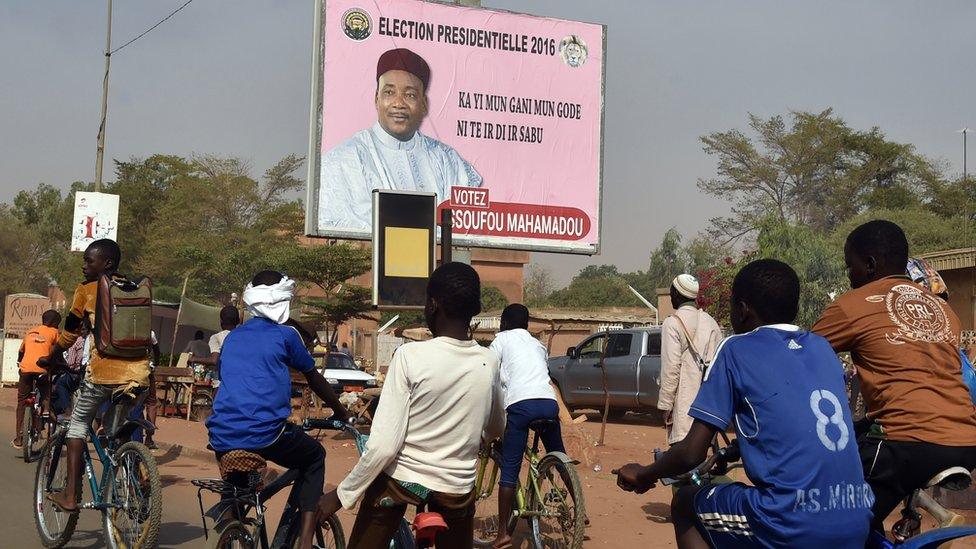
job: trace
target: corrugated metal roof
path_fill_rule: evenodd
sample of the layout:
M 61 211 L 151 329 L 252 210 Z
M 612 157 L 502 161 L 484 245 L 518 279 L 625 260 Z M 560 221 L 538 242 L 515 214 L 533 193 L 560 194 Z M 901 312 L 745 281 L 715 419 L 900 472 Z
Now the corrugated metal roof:
M 938 271 L 969 268 L 976 267 L 976 247 L 972 248 L 963 248 L 951 250 L 939 251 L 921 255 L 930 265 L 934 269 Z

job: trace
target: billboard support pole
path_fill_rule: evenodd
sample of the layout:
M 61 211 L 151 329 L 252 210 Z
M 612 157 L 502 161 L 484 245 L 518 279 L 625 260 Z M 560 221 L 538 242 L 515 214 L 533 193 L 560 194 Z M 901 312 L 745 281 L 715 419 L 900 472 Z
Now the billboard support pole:
M 441 218 L 440 222 L 441 232 L 441 264 L 451 263 L 453 259 L 452 216 L 452 210 L 449 208 L 444 208 L 441 212 Z

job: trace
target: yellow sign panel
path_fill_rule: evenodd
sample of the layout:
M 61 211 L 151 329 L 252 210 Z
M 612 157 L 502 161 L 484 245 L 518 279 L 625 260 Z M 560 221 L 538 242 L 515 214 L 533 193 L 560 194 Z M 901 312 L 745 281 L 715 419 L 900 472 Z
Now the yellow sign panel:
M 394 227 L 386 226 L 385 231 L 385 252 L 384 256 L 385 268 L 385 276 L 396 277 L 425 278 L 429 276 L 430 263 L 429 252 L 429 229 L 415 228 Z

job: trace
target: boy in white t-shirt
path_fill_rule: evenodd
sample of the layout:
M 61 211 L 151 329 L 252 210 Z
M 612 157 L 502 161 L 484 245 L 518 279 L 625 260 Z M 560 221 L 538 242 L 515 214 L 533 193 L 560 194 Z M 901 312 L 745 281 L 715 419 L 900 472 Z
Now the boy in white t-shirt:
M 448 263 L 433 271 L 427 286 L 426 321 L 434 338 L 428 341 L 406 343 L 397 349 L 391 362 L 374 418 L 366 450 L 355 467 L 336 489 L 326 494 L 320 507 L 320 520 L 332 515 L 340 506 L 350 509 L 360 506 L 348 546 L 357 549 L 387 548 L 409 504 L 427 503 L 428 510 L 441 513 L 449 529 L 437 533 L 436 546 L 460 549 L 472 547 L 476 473 L 478 453 L 483 439 L 491 440 L 501 433 L 504 419 L 498 380 L 498 363 L 494 353 L 478 344 L 470 335 L 470 319 L 480 312 L 480 279 L 472 267 L 461 263 Z
M 500 378 L 504 399 L 507 421 L 502 443 L 499 488 L 499 510 L 500 524 L 508 524 L 507 518 L 511 513 L 524 450 L 528 441 L 529 425 L 533 420 L 552 419 L 554 424 L 538 432 L 547 452 L 558 451 L 565 453 L 558 416 L 558 407 L 554 390 L 550 384 L 548 368 L 548 354 L 546 348 L 527 331 L 529 315 L 528 309 L 523 304 L 510 304 L 502 312 L 500 329 L 490 347 L 498 357 L 500 365 Z M 500 528 L 493 547 L 502 548 L 511 546 L 511 539 L 506 528 Z

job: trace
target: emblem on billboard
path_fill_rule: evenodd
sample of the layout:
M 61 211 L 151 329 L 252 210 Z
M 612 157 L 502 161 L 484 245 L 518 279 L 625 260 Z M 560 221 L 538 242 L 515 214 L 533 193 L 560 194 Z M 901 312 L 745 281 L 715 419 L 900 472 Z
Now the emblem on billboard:
M 560 56 L 567 65 L 574 68 L 578 68 L 584 64 L 588 55 L 588 50 L 585 42 L 578 35 L 571 35 L 562 39 L 559 46 Z
M 353 40 L 358 41 L 364 40 L 370 36 L 372 29 L 372 24 L 370 16 L 363 10 L 359 8 L 353 8 L 348 10 L 343 14 L 341 22 L 343 30 L 346 36 Z
M 883 297 L 890 320 L 899 328 L 895 333 L 886 334 L 886 339 L 892 344 L 898 345 L 913 341 L 932 342 L 955 341 L 955 336 L 944 310 L 935 297 L 910 284 L 899 284 Z

